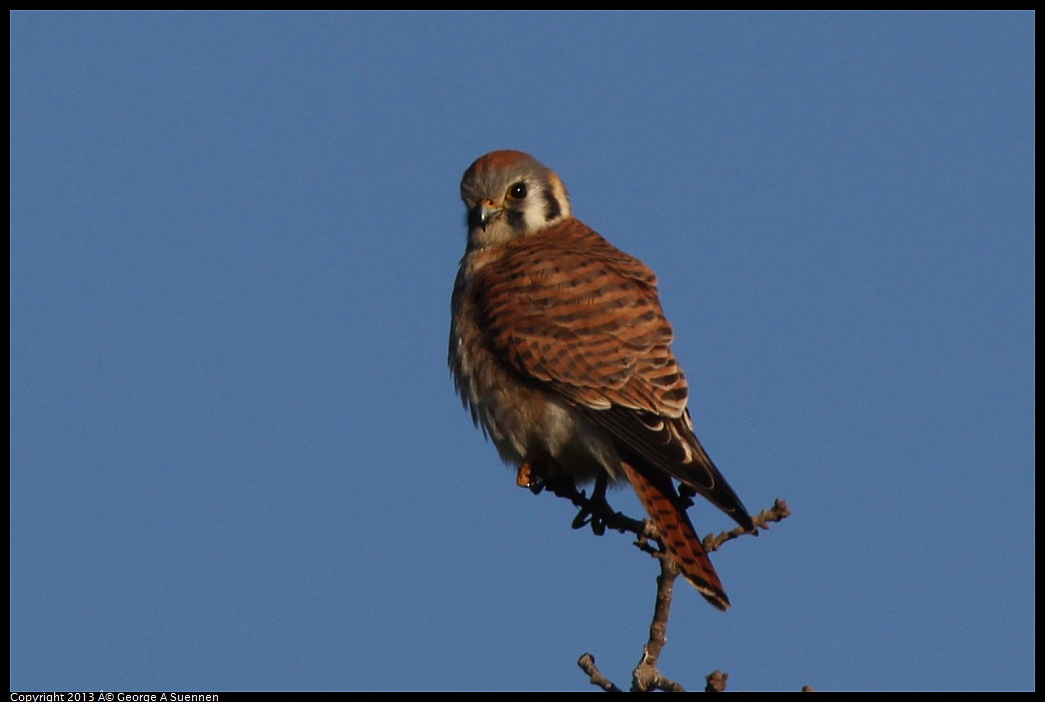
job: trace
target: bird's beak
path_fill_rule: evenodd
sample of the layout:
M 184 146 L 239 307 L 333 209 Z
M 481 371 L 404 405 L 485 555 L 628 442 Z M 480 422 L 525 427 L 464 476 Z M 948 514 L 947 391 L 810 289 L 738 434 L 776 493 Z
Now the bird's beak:
M 503 210 L 503 206 L 499 205 L 492 200 L 488 199 L 482 201 L 472 210 L 470 219 L 472 227 L 479 226 L 485 231 L 488 224 L 495 217 Z

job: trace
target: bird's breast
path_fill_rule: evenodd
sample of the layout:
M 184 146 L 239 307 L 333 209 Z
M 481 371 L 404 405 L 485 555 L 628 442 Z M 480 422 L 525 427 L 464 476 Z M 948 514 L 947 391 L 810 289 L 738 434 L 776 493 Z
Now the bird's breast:
M 565 472 L 582 481 L 592 478 L 598 471 L 605 471 L 615 477 L 620 473 L 618 456 L 612 439 L 585 417 L 581 411 L 549 389 L 546 383 L 522 375 L 495 352 L 481 324 L 479 307 L 471 297 L 469 268 L 463 263 L 454 290 L 449 348 L 449 363 L 458 392 L 476 424 L 480 426 L 493 442 L 503 460 L 516 466 L 538 455 L 553 458 Z

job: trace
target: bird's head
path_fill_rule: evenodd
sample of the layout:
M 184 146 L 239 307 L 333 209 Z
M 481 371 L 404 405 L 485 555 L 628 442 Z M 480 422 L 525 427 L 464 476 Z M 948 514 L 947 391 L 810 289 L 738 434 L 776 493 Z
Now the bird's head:
M 566 189 L 557 175 L 528 154 L 510 149 L 490 152 L 476 160 L 464 173 L 461 184 L 461 196 L 467 208 L 467 223 L 470 248 L 482 248 L 507 242 L 542 230 L 571 216 L 571 209 Z

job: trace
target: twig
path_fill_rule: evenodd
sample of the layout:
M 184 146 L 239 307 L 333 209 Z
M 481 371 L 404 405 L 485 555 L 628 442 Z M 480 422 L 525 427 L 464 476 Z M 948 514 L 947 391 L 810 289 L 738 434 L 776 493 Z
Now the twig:
M 591 683 L 607 692 L 621 692 L 622 690 L 609 680 L 596 668 L 594 656 L 589 653 L 585 653 L 578 659 L 578 665 L 589 677 Z
M 761 512 L 751 519 L 757 528 L 768 529 L 769 524 L 780 521 L 792 515 L 785 500 L 777 498 L 772 507 Z M 727 532 L 723 532 L 716 536 L 710 535 L 704 538 L 702 542 L 705 549 L 709 553 L 717 550 L 725 543 L 748 533 L 758 536 L 758 532 L 750 532 L 739 526 Z
M 728 679 L 728 673 L 725 673 L 719 670 L 717 670 L 706 676 L 706 683 L 705 692 L 724 692 L 726 688 Z

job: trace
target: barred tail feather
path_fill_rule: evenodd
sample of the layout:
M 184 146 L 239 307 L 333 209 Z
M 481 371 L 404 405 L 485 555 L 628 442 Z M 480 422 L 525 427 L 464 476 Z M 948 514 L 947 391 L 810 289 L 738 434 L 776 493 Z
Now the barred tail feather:
M 712 605 L 721 610 L 725 610 L 731 605 L 713 566 L 685 510 L 681 505 L 681 500 L 669 476 L 660 472 L 640 470 L 624 461 L 624 467 L 628 478 L 644 507 L 660 533 L 665 544 L 684 576 Z

